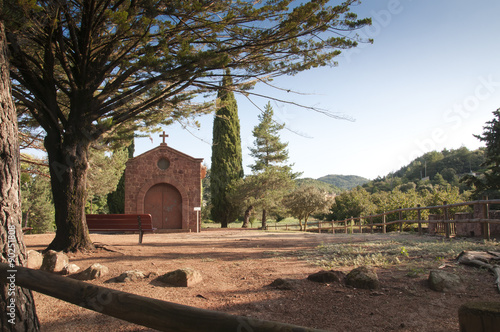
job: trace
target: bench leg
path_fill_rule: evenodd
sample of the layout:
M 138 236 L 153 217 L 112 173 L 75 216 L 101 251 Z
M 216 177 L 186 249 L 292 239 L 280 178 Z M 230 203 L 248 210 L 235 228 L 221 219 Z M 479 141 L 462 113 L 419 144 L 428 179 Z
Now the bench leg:
M 143 231 L 141 231 L 143 230 L 139 231 L 139 244 L 142 244 L 143 236 Z

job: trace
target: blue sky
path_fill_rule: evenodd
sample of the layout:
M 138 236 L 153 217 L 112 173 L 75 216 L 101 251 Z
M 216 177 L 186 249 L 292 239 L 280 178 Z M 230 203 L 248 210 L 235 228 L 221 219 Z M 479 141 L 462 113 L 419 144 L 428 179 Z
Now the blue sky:
M 302 177 L 316 178 L 329 174 L 358 175 L 372 179 L 397 170 L 415 158 L 429 151 L 465 147 L 475 149 L 483 145 L 472 134 L 480 134 L 485 123 L 493 119 L 493 111 L 500 107 L 500 0 L 467 1 L 463 0 L 373 0 L 363 2 L 353 9 L 362 17 L 370 16 L 373 20 L 373 26 L 359 31 L 359 35 L 375 39 L 374 43 L 363 45 L 357 49 L 347 51 L 337 59 L 338 67 L 319 68 L 293 76 L 279 77 L 273 84 L 304 94 L 281 93 L 266 86 L 257 86 L 255 92 L 342 114 L 355 121 L 334 119 L 312 111 L 287 104 L 271 101 L 277 121 L 284 122 L 289 130 L 282 130 L 282 141 L 289 143 L 289 155 L 295 171 L 303 173 Z M 198 118 L 202 128 L 183 129 L 178 123 L 163 129 L 170 135 L 166 142 L 172 147 L 197 158 L 203 158 L 210 167 L 213 114 Z M 248 148 L 253 144 L 252 130 L 258 123 L 259 110 L 243 96 L 236 96 L 239 109 L 244 166 L 253 164 Z M 155 147 L 162 141 L 157 134 L 152 134 L 153 143 L 149 138 L 136 138 L 136 156 Z M 253 102 L 262 108 L 270 99 L 252 98 Z M 244 173 L 250 174 L 247 166 Z

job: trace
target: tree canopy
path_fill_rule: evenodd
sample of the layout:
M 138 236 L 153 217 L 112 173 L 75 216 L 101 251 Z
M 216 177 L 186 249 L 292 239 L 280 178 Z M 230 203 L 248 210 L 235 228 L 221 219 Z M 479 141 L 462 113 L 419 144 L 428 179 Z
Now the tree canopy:
M 331 7 L 326 0 L 295 3 L 289 0 L 247 1 L 212 0 L 190 1 L 143 0 L 133 1 L 110 0 L 106 1 L 79 0 L 75 1 L 64 0 L 52 1 L 40 0 L 23 15 L 27 28 L 7 31 L 12 68 L 13 92 L 22 116 L 35 119 L 45 132 L 44 142 L 49 158 L 51 182 L 55 206 L 56 236 L 48 248 L 58 250 L 89 249 L 93 247 L 83 218 L 86 198 L 86 177 L 89 147 L 99 139 L 110 141 L 117 137 L 129 141 L 135 130 L 148 129 L 209 110 L 207 103 L 196 103 L 191 100 L 197 93 L 220 89 L 218 83 L 225 74 L 224 69 L 231 69 L 236 91 L 246 90 L 258 81 L 265 81 L 284 74 L 293 74 L 318 66 L 335 65 L 334 59 L 342 51 L 358 44 L 348 33 L 371 23 L 369 19 L 359 19 L 349 9 L 358 0 L 348 0 Z

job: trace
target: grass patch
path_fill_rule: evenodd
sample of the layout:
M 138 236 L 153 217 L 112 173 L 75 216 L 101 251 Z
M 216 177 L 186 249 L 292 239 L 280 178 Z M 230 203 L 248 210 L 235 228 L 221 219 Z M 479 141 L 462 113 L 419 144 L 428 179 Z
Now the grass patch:
M 486 251 L 500 251 L 500 243 L 493 241 L 480 241 L 472 239 L 453 239 L 449 240 L 426 237 L 412 237 L 407 239 L 392 239 L 351 243 L 329 244 L 321 244 L 313 250 L 303 251 L 295 253 L 296 256 L 318 266 L 329 269 L 340 267 L 355 267 L 365 265 L 381 267 L 397 266 L 408 270 L 408 277 L 417 277 L 425 269 L 438 267 L 446 261 L 454 260 L 463 250 Z

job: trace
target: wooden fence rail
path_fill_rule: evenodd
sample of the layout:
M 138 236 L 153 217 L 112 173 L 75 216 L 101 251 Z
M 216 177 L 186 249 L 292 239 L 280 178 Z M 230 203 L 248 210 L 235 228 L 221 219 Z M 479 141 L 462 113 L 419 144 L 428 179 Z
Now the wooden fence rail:
M 442 231 L 448 239 L 454 230 L 455 224 L 460 223 L 482 223 L 484 239 L 490 240 L 490 224 L 500 224 L 500 219 L 493 219 L 489 218 L 489 206 L 495 204 L 500 204 L 500 199 L 490 200 L 484 199 L 480 200 L 450 204 L 445 203 L 442 205 L 421 207 L 420 205 L 410 208 L 401 208 L 382 213 L 365 216 L 353 217 L 338 221 L 320 221 L 312 223 L 308 223 L 308 226 L 316 226 L 319 233 L 322 230 L 331 230 L 334 234 L 336 230 L 342 230 L 347 234 L 349 230 L 351 234 L 354 232 L 354 227 L 358 228 L 361 234 L 364 228 L 369 228 L 372 234 L 374 231 L 374 227 L 381 227 L 383 233 L 386 233 L 386 227 L 395 224 L 400 224 L 400 232 L 403 228 L 404 223 L 410 224 L 414 223 L 418 224 L 418 232 L 422 235 L 422 224 L 435 224 L 442 225 L 443 229 Z M 466 206 L 482 205 L 484 218 L 472 218 L 456 220 L 450 220 L 449 211 L 450 208 Z M 443 212 L 444 218 L 436 220 L 423 220 L 420 213 L 424 210 L 437 210 Z M 416 220 L 403 219 L 403 213 L 416 211 L 418 216 Z M 286 227 L 286 231 L 294 227 L 299 227 L 299 225 L 281 225 L 275 224 L 275 229 Z M 386 216 L 398 214 L 398 219 L 393 221 L 386 221 Z M 382 223 L 373 223 L 373 219 L 382 217 Z M 370 220 L 363 225 L 362 220 Z M 335 226 L 335 224 L 343 224 L 343 226 Z
M 0 283 L 7 283 L 7 276 L 15 275 L 15 282 L 16 286 L 27 288 L 100 313 L 161 331 L 182 332 L 189 332 L 218 331 L 223 332 L 252 331 L 272 332 L 279 331 L 321 331 L 314 329 L 301 327 L 277 322 L 267 321 L 209 310 L 202 309 L 141 296 L 99 286 L 46 272 L 17 266 L 12 270 L 8 264 L 0 263 Z

